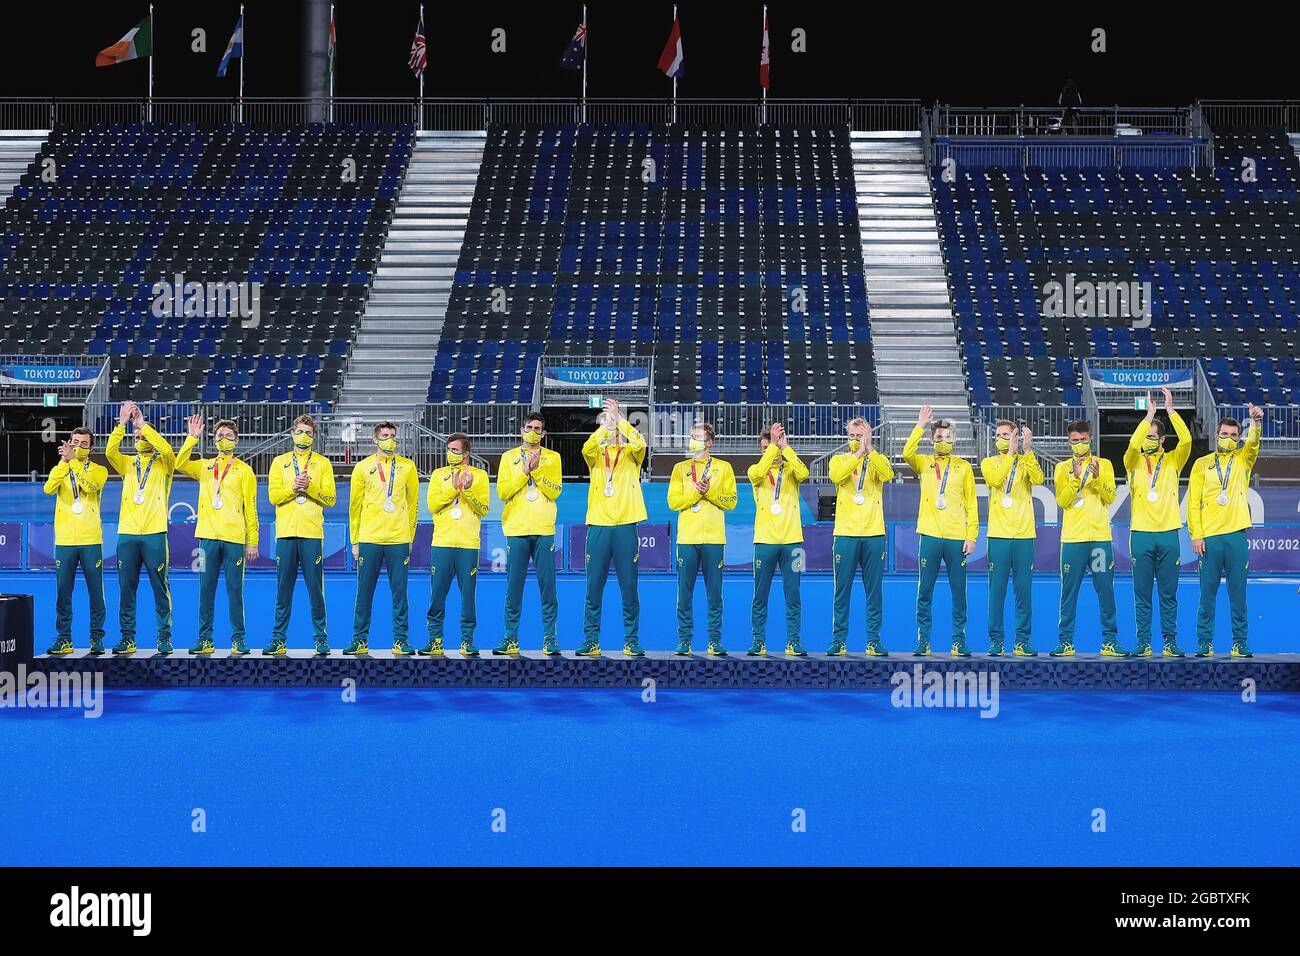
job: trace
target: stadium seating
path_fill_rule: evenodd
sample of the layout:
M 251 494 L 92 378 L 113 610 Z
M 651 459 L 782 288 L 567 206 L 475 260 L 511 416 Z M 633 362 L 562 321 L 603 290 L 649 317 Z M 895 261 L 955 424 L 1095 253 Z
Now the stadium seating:
M 1078 169 L 960 168 L 955 182 L 945 182 L 940 169 L 933 172 L 934 195 L 971 398 L 973 404 L 1080 404 L 1080 359 L 1088 356 L 1201 358 L 1219 401 L 1289 403 L 1300 386 L 1300 333 L 1296 330 L 1300 297 L 1300 204 L 1296 203 L 1300 166 L 1284 134 L 1264 129 L 1216 133 L 1215 165 L 1204 169 Z M 1043 318 L 1044 285 L 1063 281 L 1069 272 L 1079 281 L 1151 282 L 1151 327 L 1085 317 Z M 1243 176 L 1243 159 L 1254 161 L 1255 182 Z
M 618 125 L 491 128 L 428 394 L 429 401 L 532 401 L 536 360 L 544 353 L 654 357 L 656 402 L 876 402 L 877 396 L 847 129 L 717 128 Z M 493 311 L 493 287 L 505 288 L 508 311 Z
M 274 132 L 238 127 L 204 131 L 191 126 L 131 125 L 56 128 L 0 216 L 0 353 L 83 353 L 112 355 L 111 399 L 332 402 L 337 396 L 343 365 L 362 312 L 414 136 L 411 127 L 318 126 Z M 156 318 L 152 313 L 154 283 L 179 273 L 188 281 L 261 283 L 258 324 L 216 315 Z M 345 178 L 344 159 L 356 161 L 355 182 Z M 41 176 L 51 158 L 56 176 L 50 183 Z

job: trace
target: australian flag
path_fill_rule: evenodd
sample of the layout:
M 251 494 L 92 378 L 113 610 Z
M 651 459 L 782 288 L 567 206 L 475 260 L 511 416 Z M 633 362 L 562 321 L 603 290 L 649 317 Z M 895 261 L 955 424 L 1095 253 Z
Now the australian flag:
M 580 70 L 583 64 L 587 37 L 587 30 L 585 23 L 579 25 L 562 58 L 560 65 L 563 69 Z

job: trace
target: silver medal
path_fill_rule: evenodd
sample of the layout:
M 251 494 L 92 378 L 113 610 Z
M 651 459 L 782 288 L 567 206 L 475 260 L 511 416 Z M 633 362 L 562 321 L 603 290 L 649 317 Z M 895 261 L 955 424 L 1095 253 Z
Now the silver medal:
M 1009 495 L 1004 495 L 1001 501 L 1002 507 L 1008 509 L 1013 507 L 1014 503 L 1013 498 Z
M 301 494 L 295 497 L 296 503 L 299 505 L 304 505 L 307 500 L 306 496 Z
M 604 488 L 604 492 L 603 492 L 606 497 L 613 497 L 615 493 L 614 487 L 610 484 L 606 484 Z
M 534 501 L 538 499 L 538 492 L 536 488 L 529 488 L 526 493 L 526 498 L 530 501 Z
M 1158 502 L 1159 498 L 1159 494 L 1155 489 L 1149 491 L 1146 497 L 1148 501 L 1153 503 Z
M 80 500 L 75 500 L 71 506 L 71 512 L 75 514 L 81 514 L 84 509 L 84 503 Z
M 942 510 L 946 509 L 947 505 L 946 498 L 942 496 L 938 496 L 935 501 L 935 505 L 937 509 Z
M 450 510 L 450 515 L 453 520 L 460 520 L 463 514 L 462 509 L 458 506 L 453 506 Z
M 145 497 L 142 489 L 136 491 L 133 497 L 134 504 L 140 505 L 144 503 Z
M 865 496 L 860 493 L 855 495 L 853 500 L 855 504 L 860 505 L 865 504 Z
M 1073 503 L 1073 507 L 1077 509 L 1084 507 L 1084 501 L 1081 497 Z
M 386 498 L 383 507 L 386 512 L 391 513 L 395 511 L 395 504 L 393 498 Z
M 224 504 L 223 500 L 220 495 L 215 495 L 212 500 L 212 507 L 217 510 L 220 510 Z
M 1216 499 L 1217 503 L 1222 506 L 1227 505 L 1229 500 L 1226 492 L 1221 492 Z
M 701 503 L 697 502 L 697 503 L 693 504 L 690 509 L 693 513 L 697 513 L 701 511 Z
M 781 515 L 783 510 L 780 503 L 774 501 L 771 505 L 770 511 L 774 515 Z

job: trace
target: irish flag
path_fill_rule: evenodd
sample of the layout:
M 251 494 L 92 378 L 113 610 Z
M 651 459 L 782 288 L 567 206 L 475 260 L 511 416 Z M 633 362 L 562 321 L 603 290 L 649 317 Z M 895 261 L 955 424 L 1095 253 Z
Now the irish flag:
M 152 50 L 151 19 L 147 17 L 126 34 L 121 40 L 99 52 L 96 57 L 96 67 L 103 67 L 117 64 L 126 61 L 151 56 Z

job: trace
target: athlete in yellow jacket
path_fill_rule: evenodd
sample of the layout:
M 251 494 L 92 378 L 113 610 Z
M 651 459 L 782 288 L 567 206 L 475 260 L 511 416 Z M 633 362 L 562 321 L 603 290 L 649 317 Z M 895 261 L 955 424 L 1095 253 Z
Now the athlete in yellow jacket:
M 276 457 L 271 463 L 268 478 L 268 500 L 275 508 L 277 592 L 272 637 L 263 654 L 282 657 L 287 655 L 287 631 L 291 616 L 294 589 L 300 567 L 309 598 L 316 656 L 328 656 L 330 652 L 327 634 L 323 559 L 324 509 L 334 507 L 337 500 L 336 484 L 331 462 L 327 457 L 311 450 L 317 434 L 316 421 L 310 415 L 300 415 L 291 426 L 292 450 Z
M 117 554 L 120 601 L 120 639 L 113 649 L 114 654 L 126 656 L 136 653 L 136 607 L 140 570 L 144 569 L 152 590 L 155 615 L 157 655 L 172 654 L 172 609 L 168 576 L 168 540 L 169 499 L 177 457 L 168 442 L 144 420 L 143 414 L 136 404 L 128 401 L 121 406 L 119 423 L 109 436 L 105 453 L 110 466 L 123 478 L 116 550 Z M 125 455 L 120 452 L 128 423 L 134 427 L 134 454 Z M 186 443 L 192 448 L 195 439 L 187 438 Z
M 965 638 L 967 614 L 966 585 L 966 558 L 973 553 L 978 535 L 978 508 L 974 472 L 969 462 L 952 453 L 956 435 L 951 421 L 934 419 L 932 407 L 927 405 L 920 409 L 918 421 L 903 449 L 903 459 L 920 479 L 921 489 L 917 530 L 920 537 L 917 607 L 917 644 L 913 656 L 929 656 L 931 651 L 932 597 L 941 561 L 946 568 L 952 599 L 952 629 L 951 654 L 955 657 L 971 656 Z M 928 428 L 934 455 L 919 454 L 920 442 Z
M 667 498 L 668 506 L 679 514 L 676 553 L 678 568 L 677 615 L 679 640 L 675 653 L 681 657 L 692 654 L 694 586 L 699 575 L 703 571 L 708 605 L 707 628 L 707 654 L 714 656 L 728 655 L 721 641 L 723 556 L 725 544 L 725 514 L 737 505 L 737 487 L 733 468 L 729 463 L 710 454 L 715 435 L 711 425 L 701 423 L 692 428 L 688 446 L 690 457 L 676 465 L 671 474 Z
M 245 638 L 243 589 L 246 564 L 258 557 L 259 529 L 256 474 L 249 465 L 235 457 L 238 436 L 236 423 L 222 418 L 214 424 L 213 432 L 218 455 L 211 459 L 192 459 L 193 441 L 183 445 L 176 462 L 176 471 L 197 481 L 199 486 L 197 535 L 200 552 L 199 586 L 200 592 L 198 640 L 189 652 L 207 656 L 213 653 L 213 619 L 218 576 L 224 569 L 232 632 L 231 656 L 250 653 Z M 204 416 L 196 414 L 189 419 L 189 435 L 197 441 L 204 431 Z
M 53 467 L 44 485 L 45 494 L 55 497 L 56 629 L 56 638 L 47 652 L 52 655 L 68 655 L 74 650 L 71 635 L 73 591 L 77 567 L 81 567 L 90 603 L 90 654 L 102 655 L 106 613 L 103 584 L 102 530 L 100 514 L 101 497 L 108 475 L 106 467 L 89 460 L 94 435 L 87 427 L 74 428 L 69 439 L 60 445 L 58 463 Z
M 600 618 L 604 589 L 611 563 L 615 569 L 622 597 L 624 632 L 624 653 L 629 656 L 645 656 L 639 642 L 639 597 L 637 591 L 637 565 L 639 554 L 638 522 L 646 520 L 646 511 L 641 487 L 640 472 L 647 450 L 645 439 L 623 416 L 618 401 L 606 398 L 598 427 L 583 444 L 582 455 L 590 471 L 585 558 L 587 580 L 584 613 L 584 641 L 576 652 L 577 656 L 600 656 Z
M 887 559 L 886 533 L 883 512 L 883 488 L 895 475 L 887 457 L 873 448 L 873 429 L 864 418 L 854 418 L 846 424 L 849 452 L 834 455 L 829 462 L 829 479 L 837 489 L 833 551 L 833 609 L 832 640 L 827 652 L 831 656 L 846 656 L 851 594 L 860 567 L 866 602 L 867 656 L 889 656 L 880 638 L 883 616 L 883 576 Z
M 1191 454 L 1192 436 L 1185 422 L 1174 408 L 1171 390 L 1163 388 L 1164 407 L 1177 437 L 1174 449 L 1164 450 L 1165 425 L 1155 417 L 1156 407 L 1148 391 L 1146 415 L 1134 431 L 1124 455 L 1131 509 L 1130 552 L 1132 557 L 1136 634 L 1134 656 L 1151 657 L 1152 621 L 1152 587 L 1156 584 L 1160 603 L 1160 618 L 1165 657 L 1184 657 L 1177 643 L 1177 594 L 1180 566 L 1180 531 L 1183 524 L 1179 508 L 1179 477 Z
M 349 522 L 353 556 L 357 567 L 358 579 L 353 638 L 343 653 L 350 655 L 369 654 L 368 640 L 374 594 L 381 569 L 386 567 L 392 596 L 393 652 L 396 656 L 415 653 L 408 641 L 409 607 L 407 588 L 411 548 L 418 519 L 419 479 L 415 463 L 409 458 L 396 454 L 398 446 L 397 431 L 393 423 L 385 421 L 375 425 L 373 436 L 377 452 L 359 462 L 353 470 L 350 483 Z
M 461 621 L 460 652 L 465 657 L 477 657 L 479 652 L 472 641 L 477 620 L 475 598 L 482 519 L 488 512 L 490 505 L 490 482 L 487 472 L 468 463 L 471 441 L 464 433 L 453 433 L 447 441 L 447 466 L 434 470 L 428 483 L 427 502 L 434 521 L 431 555 L 431 599 L 427 619 L 429 642 L 419 653 L 442 657 L 443 651 L 445 602 L 453 579 L 457 581 L 461 599 Z
M 1129 656 L 1118 644 L 1114 592 L 1114 559 L 1109 509 L 1116 497 L 1116 482 L 1110 461 L 1093 454 L 1090 422 L 1080 419 L 1066 425 L 1073 457 L 1057 464 L 1054 476 L 1056 499 L 1061 512 L 1061 536 L 1060 569 L 1061 591 L 1058 625 L 1058 644 L 1050 653 L 1055 657 L 1073 656 L 1077 600 L 1084 575 L 1090 574 L 1098 597 L 1102 635 L 1101 656 Z
M 1250 476 L 1260 452 L 1264 411 L 1252 404 L 1249 408 L 1251 423 L 1244 445 L 1240 441 L 1240 423 L 1234 418 L 1221 418 L 1216 433 L 1216 450 L 1194 462 L 1190 475 L 1188 495 L 1188 525 L 1194 551 L 1200 558 L 1200 600 L 1197 622 L 1198 657 L 1213 656 L 1213 632 L 1218 588 L 1221 580 L 1226 577 L 1233 639 L 1231 653 L 1233 657 L 1250 657 L 1246 600 L 1246 582 L 1248 566 L 1247 530 L 1252 524 L 1248 500 Z
M 502 530 L 506 540 L 507 582 L 504 612 L 504 637 L 492 653 L 500 655 L 517 655 L 519 650 L 518 636 L 524 587 L 530 560 L 534 563 L 540 597 L 543 632 L 543 653 L 558 657 L 561 652 L 557 636 L 558 603 L 556 594 L 555 543 L 557 501 L 563 487 L 561 455 L 541 445 L 546 435 L 545 420 L 540 412 L 532 412 L 526 417 L 521 430 L 521 445 L 502 454 L 499 461 L 496 493 L 503 503 Z
M 747 654 L 752 657 L 766 655 L 766 628 L 770 590 L 776 568 L 781 570 L 786 611 L 786 652 L 787 656 L 807 656 L 801 642 L 801 608 L 800 579 L 804 564 L 800 487 L 809 475 L 809 470 L 790 445 L 783 424 L 774 422 L 765 428 L 758 439 L 762 456 L 747 472 L 755 503 L 753 578 L 753 595 L 751 611 L 752 642 Z
M 1008 420 L 1000 420 L 995 427 L 997 454 L 983 459 L 980 469 L 988 491 L 988 535 L 989 597 L 988 628 L 991 657 L 1004 654 L 1005 631 L 1003 622 L 1006 591 L 1009 578 L 1014 581 L 1016 620 L 1013 653 L 1017 656 L 1037 656 L 1031 641 L 1032 610 L 1031 605 L 1036 529 L 1033 502 L 1033 487 L 1043 484 L 1044 475 L 1032 447 L 1032 431 Z

